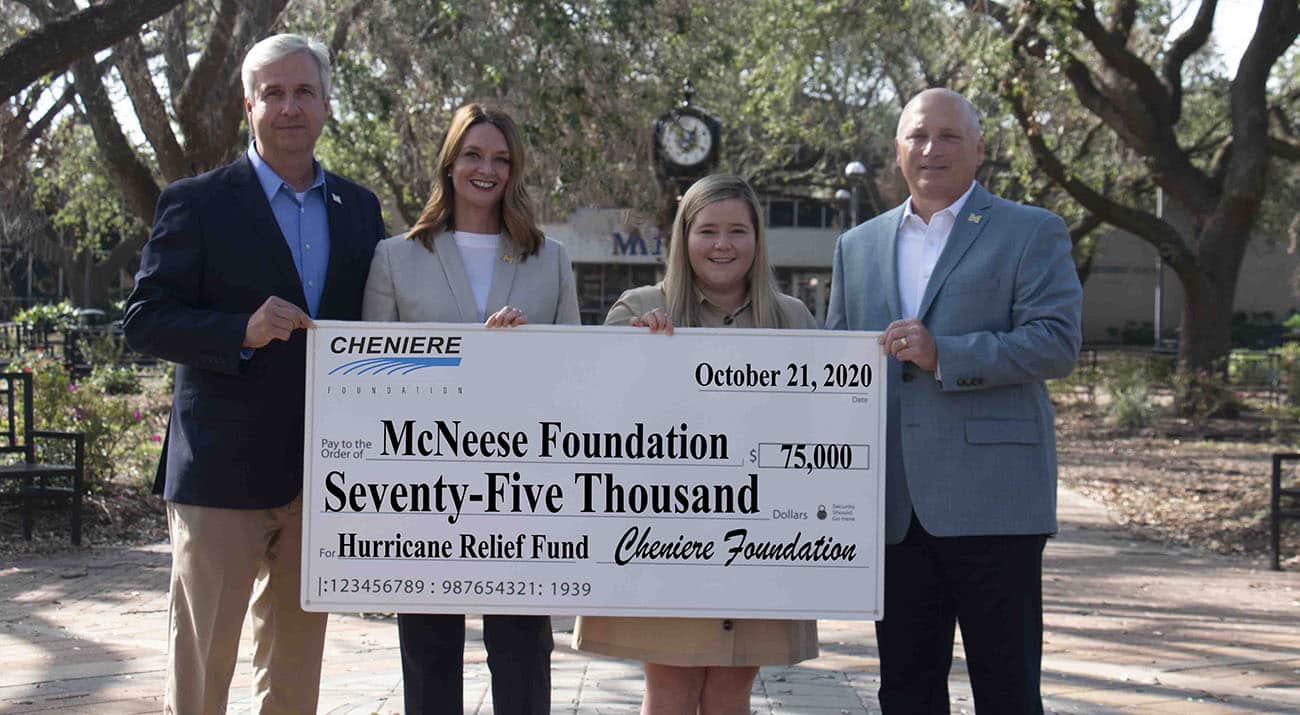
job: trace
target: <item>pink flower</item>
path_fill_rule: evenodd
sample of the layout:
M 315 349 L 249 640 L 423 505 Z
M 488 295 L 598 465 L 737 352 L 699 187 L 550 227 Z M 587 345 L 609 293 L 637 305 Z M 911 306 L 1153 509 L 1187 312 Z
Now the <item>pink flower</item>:
M 77 388 L 75 384 L 70 383 L 68 386 L 68 390 L 71 392 L 75 392 Z
M 137 409 L 133 413 L 133 418 L 138 421 L 142 419 L 142 415 L 141 411 Z
M 154 442 L 160 442 L 162 441 L 162 437 L 158 434 L 153 434 L 151 437 L 151 441 Z

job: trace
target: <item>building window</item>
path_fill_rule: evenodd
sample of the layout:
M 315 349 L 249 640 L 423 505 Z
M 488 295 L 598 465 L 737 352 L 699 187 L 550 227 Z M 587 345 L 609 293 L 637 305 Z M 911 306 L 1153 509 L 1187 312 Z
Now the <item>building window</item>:
M 790 199 L 786 198 L 773 198 L 767 200 L 767 218 L 769 227 L 790 227 L 823 228 L 834 227 L 836 218 L 835 209 L 824 202 L 807 198 Z
M 773 199 L 768 202 L 768 226 L 781 227 L 789 227 L 795 225 L 796 210 L 796 202 L 792 200 L 778 199 Z
M 820 203 L 804 199 L 797 202 L 797 220 L 796 225 L 800 227 L 811 227 L 818 228 L 823 227 L 823 215 L 822 206 Z
M 596 264 L 580 263 L 573 266 L 574 270 L 582 325 L 602 325 L 609 309 L 623 292 L 629 289 L 656 283 L 660 276 L 660 267 L 655 264 Z

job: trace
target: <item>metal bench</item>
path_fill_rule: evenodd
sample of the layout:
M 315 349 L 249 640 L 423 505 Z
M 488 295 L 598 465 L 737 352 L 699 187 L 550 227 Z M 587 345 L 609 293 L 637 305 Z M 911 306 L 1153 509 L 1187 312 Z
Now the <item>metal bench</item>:
M 9 464 L 0 464 L 0 481 L 18 481 L 18 489 L 2 496 L 21 502 L 24 538 L 29 541 L 32 537 L 33 511 L 38 502 L 67 502 L 71 513 L 71 539 L 73 544 L 81 545 L 81 505 L 84 488 L 85 441 L 84 434 L 38 430 L 34 429 L 33 390 L 32 374 L 24 372 L 5 372 L 0 375 L 0 397 L 6 409 L 1 439 L 6 442 L 0 446 L 0 454 L 20 454 L 22 460 Z M 72 464 L 39 461 L 36 446 L 37 439 L 70 441 L 73 446 Z
M 1300 453 L 1273 453 L 1272 459 L 1271 502 L 1270 516 L 1271 526 L 1272 570 L 1281 570 L 1280 559 L 1280 545 L 1281 523 L 1282 519 L 1300 520 L 1300 483 L 1293 483 L 1284 488 L 1282 484 L 1282 465 L 1284 461 L 1300 461 Z

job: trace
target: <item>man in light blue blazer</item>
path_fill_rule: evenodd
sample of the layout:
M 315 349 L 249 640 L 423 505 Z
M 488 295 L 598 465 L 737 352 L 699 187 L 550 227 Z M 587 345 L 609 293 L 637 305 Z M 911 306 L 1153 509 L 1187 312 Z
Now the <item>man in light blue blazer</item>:
M 955 624 L 960 623 L 977 712 L 1041 714 L 1040 675 L 1042 628 L 1041 563 L 1046 538 L 1056 531 L 1056 459 L 1054 417 L 1043 380 L 1069 374 L 1079 354 L 1081 290 L 1071 255 L 1071 243 L 1064 221 L 1048 211 L 996 198 L 974 180 L 984 150 L 977 112 L 963 96 L 946 89 L 929 89 L 909 101 L 901 115 L 896 136 L 897 162 L 911 193 L 907 202 L 841 235 L 835 251 L 828 328 L 879 331 L 888 359 L 885 593 L 883 620 L 875 624 L 881 660 L 881 705 L 886 713 L 946 713 Z

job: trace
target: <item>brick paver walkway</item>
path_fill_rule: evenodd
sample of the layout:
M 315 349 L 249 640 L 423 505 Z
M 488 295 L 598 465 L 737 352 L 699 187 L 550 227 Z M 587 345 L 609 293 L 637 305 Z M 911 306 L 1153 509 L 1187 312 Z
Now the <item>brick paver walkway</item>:
M 1237 560 L 1169 549 L 1133 539 L 1109 523 L 1102 508 L 1068 491 L 1061 491 L 1061 536 L 1050 541 L 1046 550 L 1044 692 L 1049 713 L 1300 713 L 1300 573 L 1264 571 L 1262 558 L 1246 567 Z M 95 548 L 0 565 L 0 712 L 138 713 L 159 712 L 165 661 L 167 546 L 130 549 Z M 870 623 L 829 621 L 821 623 L 822 656 L 797 667 L 763 669 L 752 704 L 756 713 L 852 714 L 877 712 L 878 666 Z M 322 681 L 321 713 L 398 713 L 402 711 L 396 628 L 391 616 L 332 615 Z M 552 709 L 557 713 L 636 713 L 641 687 L 640 668 L 634 663 L 579 654 L 568 648 L 573 619 L 557 617 Z M 492 712 L 478 620 L 471 618 L 466 675 L 466 712 Z M 246 711 L 250 676 L 248 636 L 232 690 L 232 712 Z M 974 712 L 958 649 L 952 688 L 953 712 Z

